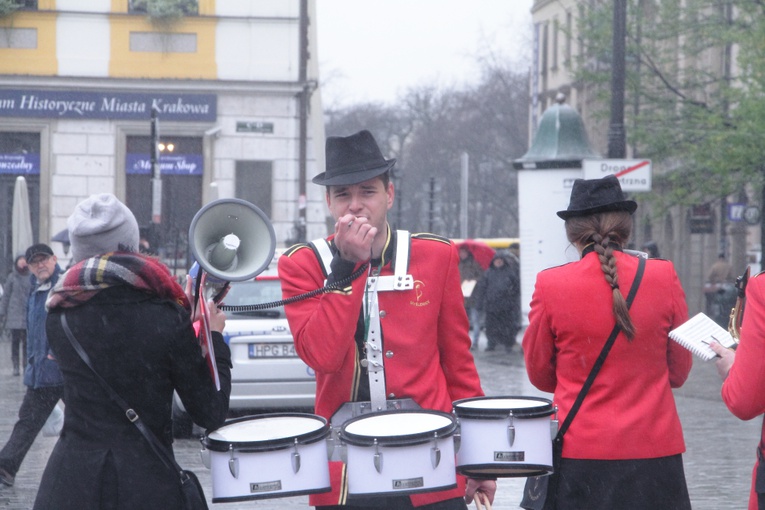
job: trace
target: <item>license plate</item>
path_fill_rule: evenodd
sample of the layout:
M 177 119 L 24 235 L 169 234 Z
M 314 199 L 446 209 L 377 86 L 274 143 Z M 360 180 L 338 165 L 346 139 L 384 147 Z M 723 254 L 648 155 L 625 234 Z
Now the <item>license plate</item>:
M 257 344 L 249 344 L 249 358 L 292 358 L 297 357 L 296 351 L 293 343 L 259 343 Z

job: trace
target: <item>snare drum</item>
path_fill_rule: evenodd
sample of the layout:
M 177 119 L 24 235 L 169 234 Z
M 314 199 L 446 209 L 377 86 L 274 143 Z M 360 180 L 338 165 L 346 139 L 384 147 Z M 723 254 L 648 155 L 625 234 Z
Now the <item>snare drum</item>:
M 393 494 L 409 494 L 456 488 L 456 477 L 453 435 L 456 429 L 456 420 L 452 415 L 436 411 L 414 410 L 394 410 L 363 415 L 344 423 L 339 433 L 340 440 L 346 443 L 349 496 L 389 496 Z
M 485 397 L 464 399 L 454 402 L 454 411 L 459 421 L 460 433 L 460 446 L 457 455 L 457 471 L 470 477 L 526 477 L 552 473 L 552 423 L 550 417 L 554 412 L 551 400 L 539 398 L 509 396 L 505 397 Z
M 292 413 L 278 413 L 231 420 L 218 429 L 207 433 L 202 439 L 202 444 L 209 452 L 203 451 L 203 455 L 208 453 L 213 485 L 213 503 L 273 498 L 324 492 L 330 491 L 329 469 L 326 438 L 329 434 L 329 425 L 324 418 L 312 414 Z

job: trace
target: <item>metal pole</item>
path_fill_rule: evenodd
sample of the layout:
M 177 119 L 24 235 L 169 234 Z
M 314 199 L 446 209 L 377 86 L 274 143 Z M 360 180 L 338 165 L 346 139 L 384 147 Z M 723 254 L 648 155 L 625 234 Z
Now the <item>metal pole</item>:
M 626 5 L 626 0 L 614 0 L 613 27 L 613 53 L 611 83 L 611 106 L 610 123 L 608 135 L 608 158 L 615 159 L 623 159 L 626 155 L 626 145 L 624 125 L 625 66 Z
M 151 135 L 150 160 L 152 171 L 152 219 L 150 244 L 155 251 L 159 253 L 160 237 L 161 212 L 162 208 L 162 192 L 161 169 L 158 159 L 158 109 L 152 105 L 151 116 Z
M 469 175 L 469 156 L 467 152 L 462 152 L 461 157 L 461 206 L 460 214 L 461 218 L 460 235 L 462 239 L 468 239 L 468 197 Z
M 299 118 L 299 167 L 298 188 L 299 196 L 298 205 L 297 242 L 306 242 L 307 224 L 307 192 L 306 188 L 307 172 L 307 140 L 308 106 L 309 99 L 311 94 L 307 80 L 308 48 L 308 5 L 307 0 L 300 0 L 300 21 L 299 80 L 302 85 L 302 89 L 298 96 Z

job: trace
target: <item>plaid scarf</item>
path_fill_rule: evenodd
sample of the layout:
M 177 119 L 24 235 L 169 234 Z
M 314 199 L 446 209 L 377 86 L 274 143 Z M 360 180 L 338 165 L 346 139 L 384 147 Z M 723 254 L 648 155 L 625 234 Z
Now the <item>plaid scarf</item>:
M 67 271 L 50 292 L 46 304 L 47 309 L 75 307 L 89 300 L 102 290 L 113 287 L 126 286 L 175 302 L 189 310 L 190 306 L 184 291 L 168 271 L 167 267 L 154 258 L 130 252 L 115 252 L 86 259 L 73 266 Z

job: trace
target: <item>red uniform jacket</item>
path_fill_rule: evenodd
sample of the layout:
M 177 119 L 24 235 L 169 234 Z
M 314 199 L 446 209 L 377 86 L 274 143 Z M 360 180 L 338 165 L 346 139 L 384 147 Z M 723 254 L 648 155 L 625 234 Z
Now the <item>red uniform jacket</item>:
M 631 342 L 621 332 L 565 436 L 563 458 L 611 460 L 657 458 L 685 452 L 683 435 L 671 388 L 682 386 L 692 368 L 692 354 L 668 337 L 668 332 L 686 321 L 688 316 L 684 293 L 671 261 L 652 259 L 647 261 L 644 275 L 630 311 L 637 335 Z M 530 381 L 541 390 L 553 393 L 561 424 L 574 402 L 615 323 L 612 310 L 612 291 L 605 279 L 596 253 L 588 253 L 580 261 L 542 271 L 538 274 L 529 316 L 530 323 L 522 342 Z M 619 287 L 625 297 L 636 274 L 638 262 L 636 257 L 616 251 Z
M 737 417 L 743 420 L 749 420 L 765 413 L 765 342 L 765 278 L 762 273 L 749 280 L 746 289 L 746 304 L 740 334 L 740 343 L 737 349 L 735 361 L 722 387 L 722 397 L 729 410 Z M 757 462 L 753 474 L 749 505 L 749 510 L 757 510 L 757 496 L 755 492 L 754 475 L 757 469 Z M 761 437 L 761 445 L 765 443 L 765 421 Z
M 408 274 L 415 278 L 414 288 L 406 291 L 390 291 L 378 293 L 385 362 L 386 395 L 390 398 L 411 398 L 424 409 L 451 412 L 453 400 L 484 395 L 470 349 L 471 343 L 460 284 L 457 249 L 448 240 L 430 235 L 412 235 Z M 354 336 L 363 302 L 366 278 L 356 278 L 346 292 L 334 291 L 288 305 L 286 311 L 298 354 L 317 373 L 316 413 L 329 419 L 344 402 L 352 401 L 360 380 L 368 375 L 360 366 Z M 285 298 L 323 287 L 325 278 L 321 265 L 312 249 L 306 245 L 298 245 L 281 257 L 278 268 Z M 332 493 L 311 496 L 311 505 L 336 505 L 345 503 L 346 488 L 342 463 L 332 462 Z M 412 502 L 418 506 L 465 495 L 464 479 L 458 477 L 459 487 L 455 490 L 413 495 Z M 383 261 L 382 276 L 392 274 L 390 261 Z

